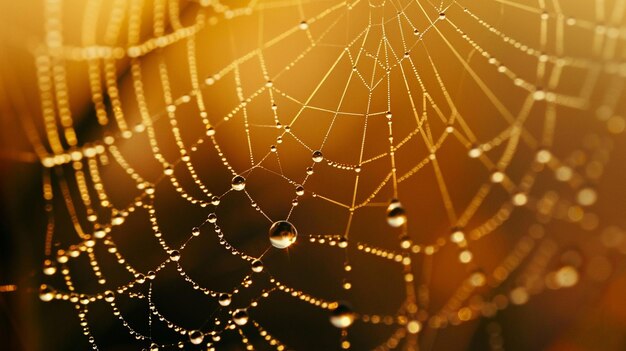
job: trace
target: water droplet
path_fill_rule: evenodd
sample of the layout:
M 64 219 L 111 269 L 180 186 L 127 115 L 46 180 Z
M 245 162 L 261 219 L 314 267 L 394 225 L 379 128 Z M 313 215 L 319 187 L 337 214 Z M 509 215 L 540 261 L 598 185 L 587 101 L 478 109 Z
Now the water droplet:
M 342 236 L 338 241 L 339 242 L 337 244 L 339 248 L 346 248 L 348 245 L 348 241 L 346 237 Z
M 188 335 L 191 343 L 196 345 L 201 344 L 204 338 L 204 334 L 201 331 L 197 330 L 190 331 Z
M 47 275 L 53 275 L 55 274 L 57 270 L 56 266 L 52 260 L 46 259 L 44 262 L 43 272 Z
M 252 265 L 252 271 L 256 273 L 259 273 L 263 271 L 264 267 L 262 260 L 256 259 L 252 262 L 251 267 Z
M 512 198 L 512 201 L 515 206 L 525 206 L 528 201 L 528 196 L 523 192 L 519 192 L 515 194 L 514 194 Z
M 533 94 L 533 98 L 537 101 L 541 101 L 545 100 L 546 94 L 546 93 L 542 88 L 538 87 L 536 91 Z
M 505 176 L 503 172 L 499 171 L 494 171 L 491 175 L 491 182 L 496 183 L 500 183 L 504 180 Z
M 465 235 L 463 231 L 459 228 L 454 228 L 450 237 L 450 240 L 455 243 L 458 244 L 464 241 L 465 239 Z
M 546 149 L 541 149 L 537 152 L 536 157 L 537 162 L 544 164 L 545 164 L 549 163 L 552 157 L 552 155 L 550 151 Z
M 39 292 L 39 297 L 42 301 L 47 302 L 53 300 L 55 294 L 54 290 L 47 285 L 43 283 L 40 287 Z
M 400 247 L 403 249 L 408 249 L 411 247 L 412 243 L 412 242 L 411 238 L 407 235 L 405 233 L 400 239 Z
M 216 223 L 217 219 L 217 215 L 214 213 L 212 213 L 208 215 L 208 222 L 211 223 Z
M 446 14 L 443 12 L 439 14 L 439 18 L 440 20 L 444 20 L 446 18 Z
M 302 185 L 298 185 L 296 188 L 295 193 L 296 191 L 296 195 L 300 196 L 304 195 L 304 187 Z
M 150 346 L 150 351 L 158 351 L 159 349 L 159 348 L 158 344 L 154 343 L 153 342 Z
M 349 327 L 353 323 L 355 319 L 355 315 L 348 303 L 340 302 L 335 309 L 332 310 L 330 318 L 330 321 L 332 325 L 338 328 L 345 328 Z
M 421 324 L 420 322 L 415 320 L 412 320 L 407 323 L 407 331 L 412 334 L 417 334 L 421 329 Z
M 317 163 L 321 162 L 323 159 L 323 155 L 321 151 L 319 150 L 317 150 L 312 153 L 312 160 Z
M 407 222 L 406 212 L 401 203 L 396 199 L 392 199 L 387 208 L 387 221 L 390 226 L 395 227 L 399 227 L 403 225 Z
M 111 220 L 111 224 L 114 225 L 120 225 L 124 223 L 125 219 L 122 215 L 118 214 L 114 216 L 113 216 Z
M 231 182 L 232 189 L 236 191 L 240 191 L 244 190 L 246 184 L 245 183 L 245 179 L 243 176 L 237 175 L 232 180 L 232 184 Z
M 468 152 L 468 156 L 471 158 L 477 158 L 481 156 L 482 154 L 482 150 L 477 146 L 472 146 Z
M 232 298 L 230 294 L 226 293 L 221 293 L 218 298 L 218 303 L 222 306 L 227 306 L 231 304 L 232 300 Z
M 592 188 L 590 187 L 585 187 L 581 189 L 580 189 L 578 193 L 577 194 L 577 202 L 582 206 L 590 206 L 594 204 L 597 200 L 598 196 L 596 191 Z
M 212 205 L 216 206 L 219 205 L 220 201 L 220 198 L 217 196 L 213 196 L 211 200 Z
M 306 170 L 307 175 L 312 175 L 314 172 L 312 167 L 308 167 Z
M 200 235 L 200 228 L 196 227 L 193 227 L 192 230 L 192 235 L 197 237 L 198 236 Z
M 238 309 L 234 311 L 232 316 L 233 320 L 237 325 L 242 326 L 246 324 L 247 324 L 249 317 L 248 318 L 248 313 L 246 309 Z
M 143 284 L 145 281 L 145 275 L 141 273 L 137 273 L 139 274 L 135 274 L 135 281 L 139 284 Z
M 297 236 L 297 232 L 295 227 L 291 223 L 287 221 L 281 220 L 273 223 L 269 230 L 269 235 L 271 244 L 275 247 L 281 249 L 287 248 L 293 244 L 296 240 Z
M 459 257 L 459 261 L 462 263 L 466 264 L 472 261 L 473 258 L 473 254 L 468 250 L 464 250 L 460 252 Z
M 566 265 L 561 268 L 557 271 L 555 275 L 555 279 L 559 286 L 567 288 L 567 287 L 571 287 L 577 284 L 579 278 L 579 274 L 577 270 L 573 266 Z
M 177 250 L 172 250 L 170 253 L 170 260 L 175 262 L 179 261 L 181 257 L 181 253 Z
M 114 301 L 115 299 L 115 295 L 113 291 L 109 290 L 106 290 L 104 294 L 104 300 L 109 303 Z
M 476 270 L 470 275 L 469 280 L 472 286 L 476 287 L 480 287 L 484 285 L 485 285 L 487 278 L 483 271 L 479 269 L 477 270 Z
M 303 30 L 307 30 L 309 27 L 309 25 L 306 20 L 305 22 L 304 20 L 302 21 L 301 21 L 299 25 L 299 29 Z

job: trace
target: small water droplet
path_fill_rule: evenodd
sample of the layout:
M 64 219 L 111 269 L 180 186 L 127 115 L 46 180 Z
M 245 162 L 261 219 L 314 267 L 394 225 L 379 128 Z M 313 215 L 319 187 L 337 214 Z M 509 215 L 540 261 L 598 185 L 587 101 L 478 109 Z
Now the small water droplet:
M 578 203 L 582 206 L 590 206 L 596 203 L 598 196 L 598 195 L 594 188 L 590 187 L 584 187 L 578 191 L 576 198 Z
M 236 191 L 240 191 L 244 190 L 246 183 L 245 184 L 245 179 L 243 176 L 237 175 L 232 180 L 231 185 L 232 189 Z
M 217 215 L 214 213 L 212 213 L 208 215 L 208 222 L 211 223 L 216 223 L 217 219 Z
M 402 205 L 397 199 L 392 199 L 387 208 L 387 221 L 389 225 L 396 228 L 404 225 L 407 221 L 406 211 Z
M 40 287 L 39 292 L 39 297 L 42 301 L 47 302 L 52 301 L 54 297 L 55 293 L 54 290 L 47 285 L 43 283 Z
M 204 336 L 202 332 L 198 330 L 194 330 L 190 332 L 189 333 L 188 335 L 191 343 L 197 345 L 203 342 Z
M 346 248 L 348 245 L 348 241 L 346 237 L 342 236 L 338 241 L 339 242 L 337 244 L 339 248 Z
M 296 195 L 300 196 L 304 195 L 304 187 L 302 185 L 298 185 L 296 188 L 295 193 L 296 191 Z
M 482 270 L 478 269 L 477 269 L 470 275 L 469 280 L 472 286 L 477 287 L 479 287 L 485 285 L 487 278 L 485 274 Z
M 400 239 L 400 245 L 402 249 L 408 249 L 411 247 L 412 243 L 412 242 L 411 238 L 407 235 L 405 233 Z
M 247 324 L 249 317 L 248 318 L 248 313 L 246 309 L 238 309 L 234 311 L 232 316 L 233 320 L 237 325 L 242 326 L 246 324 Z
M 407 331 L 412 334 L 417 334 L 421 329 L 421 324 L 419 321 L 415 320 L 412 320 L 407 323 Z
M 256 259 L 252 262 L 251 267 L 252 265 L 252 271 L 256 273 L 259 273 L 263 271 L 264 267 L 262 260 Z
M 499 171 L 494 171 L 491 175 L 491 182 L 496 183 L 500 183 L 503 181 L 504 181 L 505 176 L 503 172 Z
M 468 152 L 468 156 L 471 158 L 477 158 L 481 156 L 482 155 L 482 151 L 479 147 L 474 145 L 474 146 L 471 147 Z
M 338 328 L 345 328 L 349 327 L 353 323 L 355 319 L 355 315 L 348 303 L 340 302 L 335 309 L 332 310 L 330 318 L 330 321 L 332 325 Z
M 232 300 L 232 298 L 230 294 L 226 293 L 221 293 L 218 298 L 218 303 L 222 306 L 227 306 L 231 304 Z
M 170 260 L 176 262 L 180 260 L 181 256 L 180 252 L 177 250 L 172 250 L 170 253 Z
M 45 260 L 44 261 L 44 265 L 43 270 L 44 274 L 49 275 L 53 275 L 55 274 L 57 270 L 56 266 L 52 260 L 47 259 Z
M 109 290 L 106 290 L 104 294 L 104 300 L 109 303 L 114 301 L 115 299 L 115 293 L 113 291 Z
M 312 160 L 317 163 L 321 162 L 323 159 L 323 155 L 321 151 L 319 150 L 317 150 L 312 153 Z
M 542 163 L 540 164 L 545 164 L 549 163 L 552 158 L 552 155 L 550 151 L 544 148 L 537 150 L 536 158 L 537 162 Z

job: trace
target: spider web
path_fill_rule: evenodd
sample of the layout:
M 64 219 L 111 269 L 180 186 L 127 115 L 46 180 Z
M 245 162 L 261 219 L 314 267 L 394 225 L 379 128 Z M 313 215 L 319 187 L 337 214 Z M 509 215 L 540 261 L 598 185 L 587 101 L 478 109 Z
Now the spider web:
M 621 101 L 623 87 L 624 1 L 595 0 L 574 5 L 555 0 L 425 1 L 254 1 L 239 3 L 118 0 L 112 2 L 86 1 L 78 46 L 64 39 L 62 2 L 51 0 L 45 3 L 46 41 L 35 53 L 43 123 L 24 120 L 26 131 L 43 165 L 43 191 L 48 219 L 44 267 L 46 277 L 39 294 L 43 301 L 61 300 L 74 305 L 83 331 L 94 350 L 102 342 L 94 331 L 108 312 L 140 346 L 155 350 L 203 345 L 209 349 L 241 345 L 247 349 L 324 347 L 392 349 L 432 349 L 437 331 L 489 317 L 491 349 L 503 349 L 497 313 L 511 305 L 521 305 L 542 292 L 575 286 L 581 279 L 604 280 L 602 272 L 584 268 L 586 242 L 601 259 L 621 242 L 622 230 L 594 213 L 600 176 L 609 161 L 613 135 L 624 131 Z M 294 315 L 271 301 L 305 306 L 311 328 L 340 328 L 329 343 L 269 327 Z M 84 134 L 72 103 L 71 70 L 80 71 L 91 100 L 87 119 L 99 124 Z M 272 247 L 266 231 L 281 219 L 297 228 L 297 238 L 280 238 L 287 248 Z M 167 294 L 185 314 L 166 305 Z

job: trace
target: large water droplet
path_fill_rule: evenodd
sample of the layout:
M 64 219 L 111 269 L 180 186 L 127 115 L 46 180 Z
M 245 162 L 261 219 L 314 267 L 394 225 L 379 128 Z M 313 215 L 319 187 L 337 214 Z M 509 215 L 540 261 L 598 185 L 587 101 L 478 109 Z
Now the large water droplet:
M 351 308 L 349 304 L 344 302 L 340 302 L 336 308 L 332 310 L 330 318 L 330 322 L 334 326 L 338 328 L 345 328 L 349 327 L 353 323 L 355 319 L 355 315 Z
M 407 221 L 406 211 L 402 205 L 397 199 L 392 199 L 387 208 L 387 221 L 389 225 L 396 228 L 404 225 Z
M 273 246 L 277 248 L 282 249 L 286 248 L 290 246 L 296 241 L 297 235 L 297 230 L 291 223 L 287 221 L 281 220 L 273 223 L 269 230 L 269 235 L 270 241 Z
M 237 325 L 242 326 L 246 324 L 247 324 L 249 317 L 248 318 L 248 313 L 246 309 L 238 309 L 234 311 L 232 316 L 233 320 Z

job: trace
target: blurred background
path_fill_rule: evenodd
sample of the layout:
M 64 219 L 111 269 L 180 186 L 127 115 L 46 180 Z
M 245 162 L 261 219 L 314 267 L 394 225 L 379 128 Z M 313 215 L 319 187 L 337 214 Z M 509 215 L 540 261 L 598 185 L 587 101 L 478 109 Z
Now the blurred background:
M 0 2 L 0 232 L 0 345 L 9 350 L 160 349 L 250 349 L 334 350 L 349 347 L 356 350 L 626 350 L 626 237 L 626 147 L 624 109 L 626 9 L 622 0 L 558 1 L 325 1 L 30 0 Z M 302 300 L 303 295 L 330 302 L 349 301 L 356 321 L 348 328 L 340 330 L 329 322 L 330 310 Z M 271 223 L 286 218 L 298 229 L 298 240 L 287 249 L 272 248 L 267 237 Z M 398 228 L 388 225 L 387 206 L 394 197 L 402 203 L 407 222 Z M 249 324 L 222 331 L 235 308 L 248 308 Z M 233 293 L 231 305 L 223 306 L 204 290 Z M 245 192 L 230 189 L 233 176 L 245 176 Z M 206 334 L 201 345 L 192 344 L 187 334 L 196 329 Z M 263 273 L 251 273 L 251 259 L 262 257 Z M 163 245 L 181 252 L 177 263 Z M 322 163 L 312 160 L 314 150 L 323 152 Z M 278 280 L 297 295 L 275 288 Z M 220 232 L 206 218 L 215 213 Z M 106 291 L 115 291 L 114 304 L 106 300 Z M 464 234 L 460 241 L 451 236 L 457 229 Z

